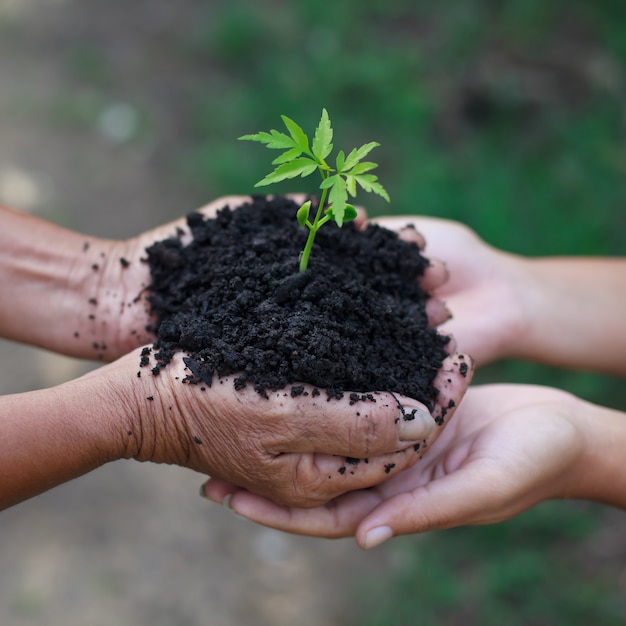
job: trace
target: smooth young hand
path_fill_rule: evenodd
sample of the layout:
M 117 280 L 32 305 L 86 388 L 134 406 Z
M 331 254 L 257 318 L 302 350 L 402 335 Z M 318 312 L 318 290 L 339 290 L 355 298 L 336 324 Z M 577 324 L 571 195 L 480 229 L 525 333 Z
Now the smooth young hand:
M 432 294 L 441 307 L 441 300 L 452 313 L 452 318 L 441 327 L 441 331 L 452 333 L 459 349 L 472 354 L 478 366 L 502 358 L 519 358 L 574 369 L 592 370 L 622 376 L 626 375 L 626 334 L 622 332 L 626 300 L 626 259 L 606 257 L 549 257 L 529 258 L 501 251 L 484 242 L 471 229 L 457 222 L 434 218 L 412 217 L 379 218 L 379 224 L 400 232 L 400 236 L 411 239 L 416 237 L 414 229 L 402 229 L 407 223 L 414 224 L 426 240 L 426 254 L 445 261 L 450 279 L 435 285 Z

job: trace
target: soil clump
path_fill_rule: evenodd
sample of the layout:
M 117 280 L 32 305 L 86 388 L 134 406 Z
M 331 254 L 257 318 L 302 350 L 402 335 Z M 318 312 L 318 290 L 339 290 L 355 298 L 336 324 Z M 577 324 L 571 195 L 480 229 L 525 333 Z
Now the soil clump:
M 415 244 L 403 241 L 393 232 L 373 224 L 360 231 L 351 222 L 340 228 L 330 224 L 318 233 L 307 272 L 298 272 L 298 258 L 308 234 L 294 218 L 298 205 L 286 198 L 257 196 L 238 207 L 224 206 L 213 219 L 194 212 L 186 218 L 194 240 L 184 245 L 179 235 L 153 244 L 146 252 L 152 278 L 147 297 L 156 321 L 148 329 L 156 335 L 153 351 L 152 372 L 157 375 L 177 351 L 182 351 L 189 374 L 185 382 L 211 385 L 214 377 L 233 376 L 237 389 L 251 383 L 260 395 L 290 386 L 292 395 L 305 392 L 298 383 L 307 383 L 335 398 L 346 392 L 389 391 L 414 398 L 432 408 L 437 392 L 432 382 L 445 357 L 448 339 L 429 326 L 425 306 L 428 296 L 417 282 L 429 263 Z

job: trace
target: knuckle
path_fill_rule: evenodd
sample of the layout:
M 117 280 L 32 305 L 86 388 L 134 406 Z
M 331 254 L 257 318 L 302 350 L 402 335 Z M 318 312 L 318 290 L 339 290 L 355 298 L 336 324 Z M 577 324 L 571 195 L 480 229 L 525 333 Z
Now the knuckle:
M 366 457 L 377 448 L 377 441 L 379 434 L 379 421 L 371 410 L 359 412 L 357 418 L 349 434 L 349 446 L 351 455 L 362 457 Z

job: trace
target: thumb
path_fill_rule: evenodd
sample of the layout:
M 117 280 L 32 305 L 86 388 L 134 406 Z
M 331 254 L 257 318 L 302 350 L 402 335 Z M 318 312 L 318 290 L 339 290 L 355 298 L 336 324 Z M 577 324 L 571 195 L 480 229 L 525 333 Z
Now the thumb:
M 370 549 L 395 536 L 451 528 L 458 526 L 492 523 L 506 519 L 511 515 L 502 514 L 506 508 L 507 495 L 498 483 L 497 474 L 489 470 L 476 472 L 476 468 L 468 466 L 446 476 L 432 481 L 411 491 L 396 495 L 385 501 L 360 522 L 355 535 L 358 545 L 364 549 Z

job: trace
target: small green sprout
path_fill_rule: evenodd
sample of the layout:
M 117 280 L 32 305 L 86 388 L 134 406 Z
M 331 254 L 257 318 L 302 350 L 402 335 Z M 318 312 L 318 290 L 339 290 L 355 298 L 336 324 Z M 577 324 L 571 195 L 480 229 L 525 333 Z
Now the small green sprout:
M 375 163 L 363 160 L 379 143 L 371 142 L 353 150 L 346 156 L 342 150 L 337 154 L 333 168 L 328 162 L 333 149 L 333 131 L 327 111 L 323 109 L 321 119 L 311 143 L 301 127 L 285 115 L 281 116 L 289 135 L 276 130 L 241 136 L 239 140 L 248 140 L 262 143 L 271 149 L 285 150 L 272 163 L 277 168 L 256 184 L 257 187 L 276 183 L 299 176 L 303 178 L 313 173 L 317 170 L 322 178 L 319 187 L 321 193 L 318 209 L 312 222 L 310 218 L 311 201 L 306 201 L 298 210 L 296 214 L 299 224 L 309 229 L 309 234 L 304 248 L 300 256 L 300 271 L 304 272 L 307 268 L 312 247 L 317 232 L 322 225 L 331 220 L 341 227 L 344 223 L 355 219 L 357 215 L 355 207 L 348 203 L 349 196 L 355 198 L 358 184 L 364 191 L 375 193 L 389 202 L 389 196 L 372 171 L 379 166 Z

